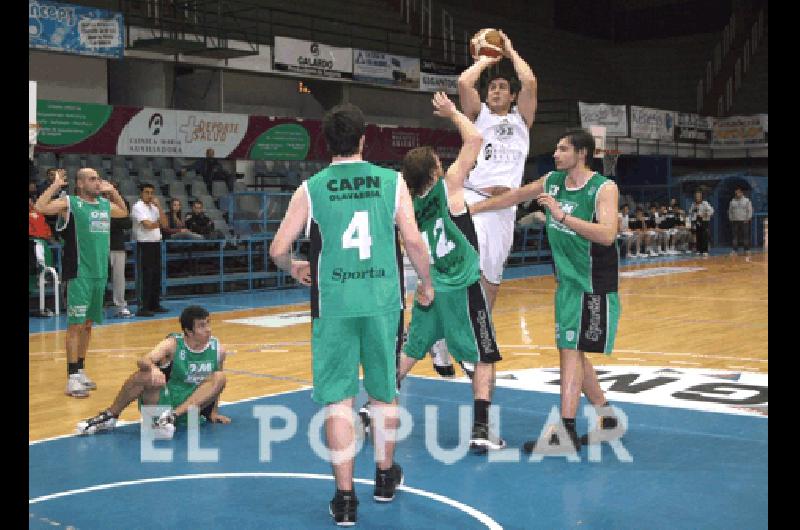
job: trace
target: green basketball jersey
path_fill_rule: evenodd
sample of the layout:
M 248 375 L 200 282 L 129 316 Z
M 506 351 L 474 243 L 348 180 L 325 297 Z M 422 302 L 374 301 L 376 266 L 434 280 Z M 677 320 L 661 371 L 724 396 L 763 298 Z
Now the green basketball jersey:
M 610 247 L 593 243 L 552 218 L 551 213 L 547 211 L 546 230 L 555 265 L 557 279 L 559 283 L 568 283 L 581 289 L 585 292 L 599 294 L 618 291 L 618 253 L 616 241 Z M 596 213 L 596 198 L 601 187 L 610 181 L 598 173 L 594 173 L 582 188 L 574 190 L 566 189 L 566 172 L 554 171 L 545 177 L 544 191 L 555 198 L 563 211 L 572 216 L 588 222 L 597 222 Z
M 76 196 L 68 195 L 69 209 L 66 223 L 56 228 L 61 231 L 65 241 L 62 260 L 62 276 L 65 281 L 79 277 L 84 278 L 102 279 L 108 277 L 110 238 L 110 201 L 102 197 L 98 197 L 96 203 L 90 203 Z
M 190 350 L 186 344 L 184 335 L 180 333 L 169 334 L 176 339 L 177 344 L 166 387 L 167 392 L 174 397 L 178 397 L 177 401 L 173 398 L 172 403 L 179 403 L 185 401 L 206 378 L 219 369 L 219 346 L 217 338 L 211 337 L 204 350 L 197 352 Z
M 448 205 L 447 187 L 444 179 L 440 178 L 424 197 L 414 197 L 413 204 L 416 222 L 431 255 L 431 275 L 434 289 L 444 291 L 465 288 L 480 279 L 480 265 L 478 252 L 462 230 L 451 217 Z M 470 226 L 472 220 L 467 210 L 461 217 L 467 216 Z
M 311 241 L 309 256 L 312 279 L 311 306 L 314 318 L 369 316 L 402 309 L 401 284 L 402 280 L 401 267 L 398 263 L 397 242 L 395 219 L 398 198 L 398 172 L 361 161 L 332 164 L 303 183 L 310 203 L 308 233 Z

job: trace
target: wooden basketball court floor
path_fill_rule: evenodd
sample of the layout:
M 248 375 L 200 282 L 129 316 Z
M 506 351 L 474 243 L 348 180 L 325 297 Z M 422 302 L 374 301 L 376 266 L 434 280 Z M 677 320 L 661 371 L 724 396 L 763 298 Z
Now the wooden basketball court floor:
M 622 315 L 613 356 L 591 355 L 610 400 L 630 420 L 622 444 L 632 457 L 627 461 L 605 443 L 593 462 L 591 446 L 573 464 L 562 457 L 497 461 L 469 453 L 449 465 L 435 457 L 429 444 L 429 406 L 438 412 L 433 440 L 443 448 L 461 445 L 470 425 L 459 425 L 459 407 L 471 408 L 471 392 L 465 378 L 446 380 L 435 376 L 429 360 L 419 363 L 400 391 L 400 405 L 409 412 L 414 428 L 395 454 L 408 476 L 391 505 L 371 501 L 374 465 L 366 442 L 355 461 L 355 488 L 360 500 L 358 526 L 365 528 L 653 528 L 763 528 L 767 526 L 767 479 L 768 263 L 766 254 L 756 254 L 749 263 L 741 257 L 719 256 L 706 259 L 658 259 L 621 268 Z M 195 438 L 181 427 L 172 441 L 154 444 L 172 455 L 166 462 L 145 461 L 139 424 L 119 426 L 111 433 L 87 437 L 71 436 L 76 422 L 107 407 L 137 359 L 168 333 L 178 329 L 176 314 L 190 301 L 166 301 L 172 315 L 162 320 L 112 321 L 95 329 L 86 366 L 99 388 L 82 400 L 63 396 L 65 381 L 64 331 L 48 331 L 30 334 L 29 528 L 332 528 L 326 505 L 333 489 L 329 464 L 313 454 L 311 419 L 320 408 L 310 399 L 310 362 L 307 289 L 233 295 L 190 300 L 210 308 L 214 333 L 234 353 L 226 363 L 228 383 L 220 410 L 234 420 L 229 426 L 203 425 Z M 500 429 L 512 453 L 541 429 L 558 407 L 558 358 L 554 345 L 553 318 L 554 280 L 547 265 L 509 269 L 493 316 L 502 355 L 494 400 L 501 414 Z M 272 459 L 262 460 L 264 425 L 254 417 L 258 408 L 273 406 L 290 411 L 297 418 L 297 434 L 282 443 L 272 443 Z M 210 461 L 195 461 L 190 450 L 201 438 L 199 447 L 218 452 Z M 139 420 L 135 404 L 122 414 L 124 420 Z M 30 322 L 31 329 L 53 327 L 53 323 Z M 586 432 L 586 416 L 580 415 L 579 432 Z
M 594 365 L 656 366 L 670 368 L 699 368 L 761 373 L 768 373 L 768 255 L 756 253 L 748 263 L 743 257 L 719 256 L 703 259 L 662 260 L 621 266 L 620 296 L 623 308 L 613 355 L 589 354 Z M 29 335 L 29 439 L 33 441 L 73 433 L 76 422 L 93 415 L 111 403 L 123 381 L 136 368 L 135 361 L 168 333 L 180 330 L 175 315 L 162 320 L 110 321 L 94 328 L 86 363 L 87 372 L 99 387 L 85 400 L 64 396 L 66 378 L 64 331 L 33 333 Z M 259 307 L 212 313 L 212 330 L 226 348 L 233 352 L 226 363 L 228 383 L 221 400 L 230 402 L 308 387 L 311 378 L 310 324 L 304 323 L 283 327 L 267 328 L 225 321 L 308 310 L 307 302 L 287 306 Z M 493 317 L 503 361 L 498 364 L 498 371 L 558 366 L 558 355 L 554 345 L 553 276 L 545 275 L 506 280 L 502 286 Z M 417 364 L 412 374 L 436 375 L 427 359 Z M 134 403 L 122 415 L 123 420 L 139 420 L 139 414 Z M 179 312 L 186 302 L 169 302 Z

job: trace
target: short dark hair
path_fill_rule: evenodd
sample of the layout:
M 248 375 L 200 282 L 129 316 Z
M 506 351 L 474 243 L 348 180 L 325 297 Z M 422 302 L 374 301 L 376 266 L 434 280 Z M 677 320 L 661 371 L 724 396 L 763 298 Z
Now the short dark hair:
M 144 182 L 140 184 L 139 188 L 140 192 L 145 190 L 146 189 L 151 189 L 155 190 L 155 186 L 152 184 L 148 182 Z
M 203 307 L 195 305 L 191 305 L 184 308 L 179 317 L 181 328 L 184 332 L 190 331 L 194 331 L 195 320 L 203 320 L 209 316 L 209 312 Z
M 595 151 L 595 138 L 590 132 L 585 129 L 570 129 L 561 135 L 560 139 L 566 138 L 573 147 L 577 154 L 581 149 L 586 149 L 586 157 L 585 164 L 589 166 Z
M 56 172 L 57 172 L 57 168 L 51 167 L 46 170 L 46 176 L 55 176 Z
M 481 76 L 480 83 L 480 94 L 482 99 L 485 100 L 488 94 L 488 87 L 493 80 L 500 78 L 505 79 L 509 84 L 509 88 L 512 95 L 520 93 L 521 87 L 521 83 L 510 59 L 503 58 L 499 63 L 486 69 Z
M 402 166 L 403 177 L 408 185 L 409 191 L 412 197 L 419 196 L 429 185 L 432 179 L 431 172 L 436 166 L 436 161 L 435 152 L 431 146 L 421 146 L 411 150 L 404 156 Z
M 335 106 L 324 116 L 322 124 L 323 131 L 330 153 L 334 156 L 350 156 L 357 153 L 361 137 L 365 134 L 366 126 L 362 111 L 357 106 L 348 103 Z
M 203 204 L 201 200 L 197 199 L 196 198 L 193 202 L 192 200 L 192 206 L 199 204 L 199 205 L 203 206 Z

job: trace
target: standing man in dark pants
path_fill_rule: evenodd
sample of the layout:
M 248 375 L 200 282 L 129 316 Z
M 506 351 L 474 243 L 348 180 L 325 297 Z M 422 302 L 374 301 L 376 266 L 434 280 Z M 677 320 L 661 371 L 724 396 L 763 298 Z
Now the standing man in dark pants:
M 730 201 L 728 213 L 733 235 L 732 244 L 732 254 L 736 254 L 740 245 L 743 246 L 745 254 L 749 261 L 750 251 L 750 226 L 753 213 L 752 205 L 750 201 L 744 194 L 744 190 L 742 186 L 735 187 L 735 197 Z
M 161 236 L 160 225 L 167 225 L 167 219 L 162 210 L 158 200 L 154 195 L 155 188 L 152 184 L 144 183 L 141 187 L 141 198 L 134 206 L 132 212 L 134 235 L 137 242 L 136 249 L 138 311 L 135 315 L 145 317 L 153 316 L 154 312 L 163 313 L 169 310 L 160 305 L 161 253 Z
M 696 236 L 696 253 L 700 254 L 704 257 L 708 257 L 709 253 L 709 225 L 710 219 L 714 212 L 714 209 L 707 201 L 703 200 L 703 195 L 701 191 L 696 191 L 694 197 L 694 201 L 690 207 L 689 213 L 693 222 L 693 231 Z
M 128 231 L 132 228 L 132 222 L 130 216 L 120 218 L 112 218 L 110 225 L 110 264 L 112 271 L 112 281 L 113 303 L 115 307 L 114 317 L 121 318 L 131 317 L 131 313 L 127 306 L 125 295 L 125 278 L 126 254 L 125 243 L 129 237 Z M 112 182 L 113 189 L 119 191 L 119 182 Z M 130 211 L 130 206 L 127 201 L 123 198 L 126 208 Z M 110 198 L 110 194 L 104 194 L 105 198 Z

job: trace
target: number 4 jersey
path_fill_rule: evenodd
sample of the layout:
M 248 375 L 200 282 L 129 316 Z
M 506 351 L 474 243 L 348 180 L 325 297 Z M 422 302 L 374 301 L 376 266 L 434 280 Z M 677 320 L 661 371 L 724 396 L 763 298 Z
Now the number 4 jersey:
M 477 238 L 469 210 L 460 215 L 451 217 L 448 204 L 448 195 L 445 181 L 442 177 L 428 192 L 425 196 L 413 198 L 413 203 L 416 220 L 431 257 L 431 273 L 434 289 L 438 291 L 447 291 L 466 288 L 480 279 L 480 270 L 479 255 L 477 251 Z
M 395 222 L 395 216 L 398 203 L 398 172 L 362 161 L 332 164 L 303 183 L 309 200 L 309 218 L 305 234 L 310 238 L 309 258 L 312 278 L 311 297 L 312 318 L 371 316 L 402 310 L 402 264 Z

